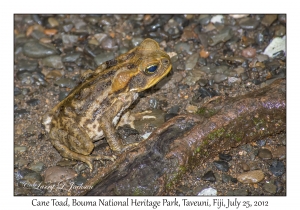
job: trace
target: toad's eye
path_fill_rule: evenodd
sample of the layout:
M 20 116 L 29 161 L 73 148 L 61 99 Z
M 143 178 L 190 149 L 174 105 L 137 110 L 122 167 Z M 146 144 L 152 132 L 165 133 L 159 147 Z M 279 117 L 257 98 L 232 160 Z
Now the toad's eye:
M 155 65 L 151 65 L 147 67 L 146 66 L 145 73 L 151 74 L 155 73 L 158 67 L 158 65 L 154 64 Z

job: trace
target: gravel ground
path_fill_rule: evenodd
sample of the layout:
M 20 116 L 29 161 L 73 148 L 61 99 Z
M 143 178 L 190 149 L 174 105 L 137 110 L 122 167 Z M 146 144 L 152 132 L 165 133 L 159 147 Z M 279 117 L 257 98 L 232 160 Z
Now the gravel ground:
M 79 76 L 86 70 L 90 69 L 94 70 L 99 64 L 133 48 L 146 38 L 155 39 L 165 51 L 171 55 L 173 68 L 170 74 L 157 85 L 141 94 L 141 98 L 132 109 L 130 113 L 137 114 L 151 109 L 158 120 L 154 122 L 135 122 L 137 131 L 142 135 L 155 129 L 172 116 L 185 113 L 194 113 L 213 96 L 235 97 L 266 86 L 277 79 L 286 77 L 286 54 L 285 50 L 286 30 L 286 14 L 261 15 L 246 15 L 242 16 L 232 15 L 115 15 L 26 15 L 14 15 L 14 177 L 14 195 L 66 195 L 66 191 L 43 189 L 31 186 L 38 183 L 43 183 L 49 179 L 54 182 L 61 175 L 78 185 L 84 184 L 90 175 L 85 164 L 64 160 L 52 146 L 40 123 L 43 114 L 64 98 L 79 82 Z M 187 173 L 184 179 L 180 181 L 174 195 L 197 195 L 207 192 L 218 195 L 286 195 L 286 134 L 273 134 L 267 138 L 226 151 L 213 159 Z M 252 183 L 243 183 L 243 176 L 251 179 Z M 49 168 L 53 170 L 56 177 L 50 176 Z M 70 168 L 62 171 L 57 165 Z M 30 187 L 23 187 L 26 182 Z

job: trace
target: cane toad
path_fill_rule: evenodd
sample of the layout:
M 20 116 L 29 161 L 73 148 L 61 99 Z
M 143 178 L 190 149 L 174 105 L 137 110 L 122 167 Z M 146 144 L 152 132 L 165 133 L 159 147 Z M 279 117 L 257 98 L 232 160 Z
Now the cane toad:
M 59 152 L 65 158 L 78 160 L 87 163 L 90 169 L 93 170 L 93 160 L 114 160 L 114 156 L 92 155 L 91 154 L 95 146 L 95 142 L 105 137 L 110 148 L 114 153 L 119 153 L 137 144 L 138 143 L 124 145 L 121 139 L 115 134 L 115 128 L 122 114 L 138 97 L 138 93 L 149 88 L 159 82 L 171 69 L 170 57 L 165 52 L 161 50 L 157 42 L 151 39 L 145 39 L 140 45 L 126 53 L 119 56 L 100 65 L 96 70 L 89 73 L 82 77 L 79 85 L 71 91 L 67 97 L 59 103 L 50 111 L 44 115 L 42 122 L 50 138 L 53 145 Z

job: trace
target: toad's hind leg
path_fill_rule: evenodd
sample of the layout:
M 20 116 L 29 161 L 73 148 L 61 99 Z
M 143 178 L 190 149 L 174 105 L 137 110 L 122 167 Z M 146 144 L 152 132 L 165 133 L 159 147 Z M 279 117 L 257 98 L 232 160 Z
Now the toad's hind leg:
M 69 149 L 65 144 L 68 140 L 73 139 L 74 142 L 74 137 L 69 135 L 67 132 L 60 130 L 56 128 L 52 128 L 50 138 L 53 145 L 58 151 L 62 157 L 73 160 L 78 160 L 86 163 L 89 167 L 92 172 L 93 168 L 93 161 L 96 160 L 107 160 L 114 161 L 114 157 L 113 156 L 95 155 L 90 155 L 90 153 L 86 155 L 75 152 Z M 55 134 L 57 135 L 52 135 Z

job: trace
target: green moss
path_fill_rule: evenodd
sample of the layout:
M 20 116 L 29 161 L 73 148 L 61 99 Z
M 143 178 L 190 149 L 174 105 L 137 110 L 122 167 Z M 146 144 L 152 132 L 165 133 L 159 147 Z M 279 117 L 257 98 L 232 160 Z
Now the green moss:
M 212 109 L 207 109 L 206 107 L 202 107 L 196 111 L 196 114 L 198 114 L 202 116 L 207 117 L 207 118 L 212 116 L 216 114 L 216 111 Z

